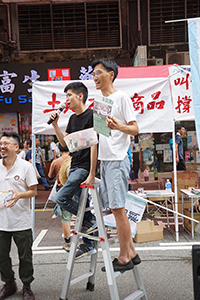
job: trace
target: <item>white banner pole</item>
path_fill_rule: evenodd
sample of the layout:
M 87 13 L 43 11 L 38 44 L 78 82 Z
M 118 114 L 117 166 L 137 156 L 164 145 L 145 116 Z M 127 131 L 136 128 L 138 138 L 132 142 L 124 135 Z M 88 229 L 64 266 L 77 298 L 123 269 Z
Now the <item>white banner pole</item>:
M 176 213 L 175 218 L 176 220 L 175 225 L 176 239 L 177 243 L 179 241 L 179 237 L 178 222 L 178 197 L 177 182 L 177 178 L 176 161 L 176 155 L 175 138 L 175 120 L 173 123 L 174 126 L 172 134 L 173 142 L 173 161 L 174 177 L 174 185 L 175 201 L 175 211 Z
M 32 197 L 32 206 L 31 204 L 32 210 L 32 227 L 33 235 L 33 239 L 34 241 L 35 233 L 35 197 Z M 36 150 L 35 152 L 36 147 L 35 140 L 35 136 L 36 135 L 32 134 L 32 164 L 35 170 L 36 167 L 35 162 L 35 154 Z

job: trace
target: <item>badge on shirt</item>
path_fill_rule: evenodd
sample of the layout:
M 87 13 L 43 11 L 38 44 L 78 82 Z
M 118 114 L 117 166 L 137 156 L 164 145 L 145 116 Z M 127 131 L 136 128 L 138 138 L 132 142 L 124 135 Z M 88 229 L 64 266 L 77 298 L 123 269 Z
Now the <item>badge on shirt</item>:
M 20 178 L 19 174 L 18 176 L 17 174 L 14 178 L 15 181 L 18 181 Z

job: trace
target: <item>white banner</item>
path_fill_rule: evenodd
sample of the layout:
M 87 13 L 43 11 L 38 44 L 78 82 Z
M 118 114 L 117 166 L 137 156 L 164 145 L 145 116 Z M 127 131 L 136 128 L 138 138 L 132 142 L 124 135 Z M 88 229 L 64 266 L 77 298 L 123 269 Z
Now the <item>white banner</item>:
M 173 100 L 173 109 L 174 119 L 175 121 L 188 120 L 194 120 L 194 113 L 193 100 L 192 93 L 191 72 L 191 67 L 189 66 L 174 66 L 176 65 L 169 67 L 170 78 L 170 82 L 172 90 Z
M 172 132 L 173 126 L 172 108 L 170 87 L 168 78 L 140 78 L 138 79 L 116 79 L 114 83 L 114 88 L 122 90 L 128 94 L 132 101 L 140 131 L 140 133 L 157 132 Z M 73 81 L 47 81 L 43 82 L 35 82 L 33 85 L 33 96 L 32 123 L 32 132 L 35 134 L 55 134 L 52 125 L 48 125 L 47 122 L 52 111 L 58 109 L 62 103 L 66 102 L 66 96 L 64 92 L 65 85 Z M 88 88 L 89 92 L 88 99 L 86 103 L 86 107 L 93 108 L 95 95 L 101 95 L 101 92 L 96 90 L 93 80 L 82 81 Z M 72 113 L 72 111 L 67 108 L 60 114 L 59 125 L 62 132 L 64 132 L 69 118 Z

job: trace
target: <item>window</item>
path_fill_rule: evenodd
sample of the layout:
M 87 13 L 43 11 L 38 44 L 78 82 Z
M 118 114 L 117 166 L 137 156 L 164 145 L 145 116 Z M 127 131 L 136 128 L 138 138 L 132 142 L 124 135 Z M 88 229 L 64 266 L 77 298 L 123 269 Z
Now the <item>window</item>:
M 32 6 L 24 5 L 18 7 L 19 28 L 19 32 L 20 44 L 21 50 L 31 50 L 48 49 L 52 49 L 53 44 L 52 43 L 51 20 L 51 14 L 49 5 L 36 5 Z
M 54 49 L 86 48 L 86 37 L 85 18 L 84 3 L 76 3 L 78 4 L 73 4 L 53 5 L 52 11 L 53 15 L 53 31 Z
M 186 21 L 171 23 L 165 23 L 165 21 L 170 20 L 174 20 L 198 17 L 200 16 L 200 0 L 149 0 L 149 45 L 163 45 L 187 43 L 188 41 L 187 23 Z
M 88 48 L 101 47 L 111 47 L 120 46 L 120 37 L 119 14 L 119 10 L 118 3 L 114 2 L 114 3 L 110 2 L 109 5 L 105 3 L 98 4 L 87 4 L 87 21 L 88 31 L 87 29 L 88 35 Z
M 106 2 L 102 1 L 101 3 L 70 3 L 58 4 L 22 5 L 18 5 L 19 36 L 20 42 L 20 50 L 24 51 L 39 50 L 71 49 L 92 48 L 120 47 L 120 26 L 119 1 L 114 1 Z
M 0 5 L 0 41 L 5 42 L 3 43 L 7 43 L 8 41 L 8 20 L 7 5 Z

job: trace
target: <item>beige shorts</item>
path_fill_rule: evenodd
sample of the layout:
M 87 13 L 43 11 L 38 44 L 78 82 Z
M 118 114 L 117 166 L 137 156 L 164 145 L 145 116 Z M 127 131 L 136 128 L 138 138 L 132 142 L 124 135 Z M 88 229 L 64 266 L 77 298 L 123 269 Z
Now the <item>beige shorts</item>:
M 61 222 L 63 223 L 67 223 L 71 221 L 71 215 L 73 215 L 69 212 L 63 209 L 62 208 L 62 213 Z

